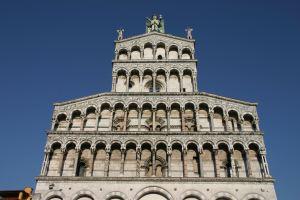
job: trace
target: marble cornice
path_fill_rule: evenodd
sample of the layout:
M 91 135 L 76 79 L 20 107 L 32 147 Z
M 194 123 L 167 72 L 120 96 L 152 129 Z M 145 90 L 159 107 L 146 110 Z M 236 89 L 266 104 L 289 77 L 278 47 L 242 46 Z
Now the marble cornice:
M 178 182 L 183 183 L 187 182 L 190 183 L 192 182 L 197 183 L 206 182 L 214 184 L 212 183 L 274 183 L 276 179 L 270 178 L 232 178 L 234 177 L 228 178 L 222 178 L 210 177 L 212 178 L 204 177 L 188 177 L 184 178 L 180 177 L 163 177 L 159 178 L 155 177 L 77 177 L 45 176 L 37 176 L 36 179 L 38 181 L 47 181 L 64 182 L 68 181 L 73 182 L 96 181 L 100 181 L 107 182 L 105 181 L 120 182 L 122 181 L 127 182 L 160 182 L 158 183 L 167 182 Z
M 115 60 L 112 60 L 113 65 L 115 63 L 152 63 L 150 64 L 157 63 L 196 63 L 199 61 L 196 59 L 164 59 L 160 60 L 154 59 L 144 59 L 128 60 L 119 60 L 113 59 Z

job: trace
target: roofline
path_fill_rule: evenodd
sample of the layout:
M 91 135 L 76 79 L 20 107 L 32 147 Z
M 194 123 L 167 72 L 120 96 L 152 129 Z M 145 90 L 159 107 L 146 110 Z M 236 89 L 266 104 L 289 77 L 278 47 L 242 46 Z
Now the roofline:
M 181 95 L 179 96 L 199 95 L 216 98 L 242 104 L 250 106 L 256 106 L 259 104 L 257 103 L 249 102 L 231 98 L 221 96 L 214 94 L 203 92 L 188 92 L 184 93 L 176 92 L 166 92 L 160 93 L 140 92 L 131 92 L 133 93 L 125 92 L 124 93 L 118 92 L 103 92 L 105 93 L 100 93 L 93 95 L 88 96 L 75 99 L 67 101 L 54 103 L 53 105 L 56 106 L 62 106 L 68 104 L 74 103 L 86 100 L 92 99 L 103 96 L 129 96 L 134 95 L 132 96 L 141 95 L 146 95 L 144 96 L 153 95 L 159 95 L 157 96 L 166 95 L 177 95 L 175 96 Z
M 136 39 L 143 37 L 145 37 L 151 35 L 158 35 L 165 36 L 171 38 L 180 40 L 188 42 L 192 42 L 195 43 L 195 40 L 193 39 L 189 39 L 177 36 L 176 36 L 169 34 L 165 33 L 153 32 L 149 32 L 151 33 L 146 33 L 134 36 L 129 37 L 121 40 L 117 40 L 113 41 L 116 43 L 114 44 L 119 43 L 120 43 Z

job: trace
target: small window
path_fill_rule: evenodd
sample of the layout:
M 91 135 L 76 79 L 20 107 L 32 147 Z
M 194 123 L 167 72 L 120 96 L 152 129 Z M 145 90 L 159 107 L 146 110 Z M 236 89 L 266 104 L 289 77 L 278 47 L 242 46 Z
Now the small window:
M 162 55 L 158 55 L 158 60 L 162 60 Z

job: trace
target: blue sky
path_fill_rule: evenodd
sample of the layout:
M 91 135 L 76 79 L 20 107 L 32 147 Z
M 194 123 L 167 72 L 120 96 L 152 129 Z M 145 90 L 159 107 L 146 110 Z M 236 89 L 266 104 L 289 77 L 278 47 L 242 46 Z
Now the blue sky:
M 193 36 L 196 40 L 197 56 L 199 61 L 198 70 L 198 90 L 257 103 L 262 129 L 265 133 L 265 140 L 268 150 L 268 157 L 271 173 L 276 179 L 276 187 L 279 199 L 298 199 L 300 194 L 298 182 L 300 178 L 299 171 L 300 162 L 298 153 L 300 136 L 299 129 L 299 113 L 300 37 L 300 3 L 296 1 L 264 1 L 260 0 L 244 1 L 233 0 L 223 1 L 202 1 L 198 0 L 182 1 L 136 1 L 110 1 L 106 3 L 98 1 L 63 1 L 59 0 L 43 1 L 32 1 L 0 0 L 0 106 L 1 110 L 0 121 L 0 152 L 2 152 L 0 170 L 0 190 L 22 188 L 26 186 L 35 186 L 34 177 L 39 174 L 43 156 L 43 149 L 46 139 L 45 131 L 49 129 L 53 103 L 111 90 L 111 62 L 114 48 L 113 41 L 116 37 L 116 28 L 123 27 L 127 37 L 145 32 L 145 17 L 150 16 L 154 13 L 161 13 L 165 18 L 166 32 L 174 35 L 185 36 L 184 30 L 188 25 L 194 28 Z

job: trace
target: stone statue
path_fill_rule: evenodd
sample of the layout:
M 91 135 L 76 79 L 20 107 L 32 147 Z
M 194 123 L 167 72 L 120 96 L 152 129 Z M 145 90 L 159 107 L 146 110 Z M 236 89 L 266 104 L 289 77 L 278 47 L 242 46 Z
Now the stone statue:
M 154 31 L 160 32 L 163 33 L 165 32 L 164 25 L 164 21 L 162 15 L 159 16 L 159 19 L 155 14 L 154 16 L 153 14 L 152 19 L 148 18 L 146 18 L 146 33 L 148 33 Z
M 187 33 L 187 39 L 192 39 L 192 33 L 193 29 L 190 27 L 189 27 L 186 29 L 185 30 Z
M 117 30 L 118 36 L 117 40 L 121 40 L 124 39 L 124 29 L 120 28 L 122 29 L 119 29 Z

